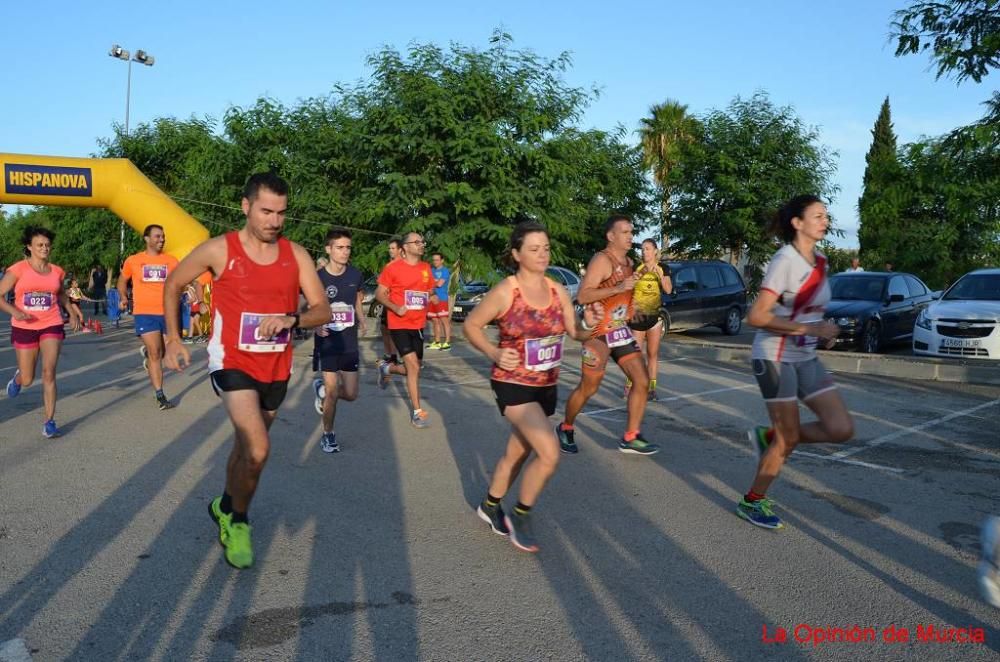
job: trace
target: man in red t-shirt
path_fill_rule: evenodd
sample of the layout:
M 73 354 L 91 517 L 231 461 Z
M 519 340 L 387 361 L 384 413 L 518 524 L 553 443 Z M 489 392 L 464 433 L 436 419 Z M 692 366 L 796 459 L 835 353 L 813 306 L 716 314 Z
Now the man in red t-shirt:
M 402 360 L 402 366 L 383 362 L 379 367 L 379 388 L 386 388 L 391 374 L 405 375 L 408 394 L 412 405 L 411 422 L 416 428 L 426 428 L 430 424 L 427 415 L 421 407 L 418 381 L 423 352 L 423 330 L 426 325 L 429 302 L 433 284 L 430 265 L 421 259 L 425 249 L 425 243 L 421 235 L 412 231 L 403 237 L 401 257 L 387 265 L 379 276 L 376 297 L 388 312 L 388 326 L 392 340 Z

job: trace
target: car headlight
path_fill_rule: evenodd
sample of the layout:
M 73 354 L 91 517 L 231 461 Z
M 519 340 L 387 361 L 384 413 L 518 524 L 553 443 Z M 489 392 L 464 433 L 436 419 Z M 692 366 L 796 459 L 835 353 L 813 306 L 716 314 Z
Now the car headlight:
M 853 317 L 839 317 L 834 320 L 838 326 L 845 327 L 849 327 L 857 325 L 857 319 Z
M 915 322 L 917 326 L 926 330 L 932 330 L 932 321 L 925 308 L 921 310 Z

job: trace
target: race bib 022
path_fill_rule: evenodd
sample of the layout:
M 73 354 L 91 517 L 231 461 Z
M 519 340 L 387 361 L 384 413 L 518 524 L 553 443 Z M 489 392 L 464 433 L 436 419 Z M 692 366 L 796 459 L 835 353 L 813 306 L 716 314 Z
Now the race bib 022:
M 29 312 L 43 312 L 51 309 L 53 302 L 53 294 L 50 292 L 39 292 L 24 292 L 22 302 L 22 310 Z

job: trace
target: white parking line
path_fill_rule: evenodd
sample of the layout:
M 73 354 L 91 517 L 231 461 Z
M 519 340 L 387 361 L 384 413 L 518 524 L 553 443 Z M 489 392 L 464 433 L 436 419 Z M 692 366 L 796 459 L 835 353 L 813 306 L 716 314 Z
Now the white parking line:
M 859 461 L 841 458 L 833 454 L 829 455 L 822 455 L 796 449 L 793 453 L 793 456 L 802 456 L 811 458 L 838 462 L 855 466 L 887 471 L 895 473 L 903 473 L 904 469 Z
M 654 404 L 680 400 L 695 398 L 706 395 L 737 390 L 742 390 L 756 387 L 756 384 L 746 384 L 744 385 L 715 389 L 707 391 L 662 398 L 649 404 Z M 586 415 L 586 416 L 627 409 L 627 404 L 620 406 L 602 409 L 593 410 L 579 413 L 581 416 Z
M 854 455 L 863 451 L 923 430 L 960 417 L 967 416 L 983 409 L 1000 404 L 1000 399 L 978 405 L 974 407 L 933 419 L 924 423 L 895 431 L 879 437 L 864 445 L 860 445 L 832 454 L 828 459 L 843 459 Z

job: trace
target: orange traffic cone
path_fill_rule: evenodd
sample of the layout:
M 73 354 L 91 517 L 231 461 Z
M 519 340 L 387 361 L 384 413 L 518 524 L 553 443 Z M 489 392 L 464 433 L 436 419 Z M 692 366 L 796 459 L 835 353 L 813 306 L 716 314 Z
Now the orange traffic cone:
M 94 322 L 94 326 L 97 334 L 103 334 L 103 329 L 102 325 L 100 321 L 95 319 Z

